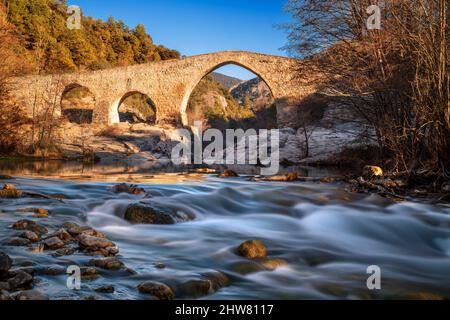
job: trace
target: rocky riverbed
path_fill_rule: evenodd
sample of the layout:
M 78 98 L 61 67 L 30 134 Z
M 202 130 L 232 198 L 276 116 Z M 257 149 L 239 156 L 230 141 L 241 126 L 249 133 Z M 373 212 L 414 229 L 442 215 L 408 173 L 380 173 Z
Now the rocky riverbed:
M 65 178 L 59 177 L 41 178 L 38 171 L 20 178 L 20 169 L 3 174 L 0 185 L 0 299 L 182 299 L 191 298 L 214 299 L 339 299 L 417 298 L 442 299 L 450 297 L 448 266 L 450 262 L 450 205 L 438 201 L 418 202 L 406 197 L 402 200 L 368 192 L 369 188 L 383 185 L 376 177 L 360 178 L 354 186 L 327 172 L 309 176 L 299 169 L 268 179 L 227 171 L 219 175 L 211 170 L 195 170 L 190 173 L 148 174 L 124 172 L 100 176 L 87 172 L 77 175 L 73 172 Z M 380 266 L 383 273 L 383 289 L 378 291 L 367 290 L 367 268 L 370 264 Z M 70 290 L 67 286 L 67 269 L 72 266 L 80 267 L 81 274 L 81 290 Z

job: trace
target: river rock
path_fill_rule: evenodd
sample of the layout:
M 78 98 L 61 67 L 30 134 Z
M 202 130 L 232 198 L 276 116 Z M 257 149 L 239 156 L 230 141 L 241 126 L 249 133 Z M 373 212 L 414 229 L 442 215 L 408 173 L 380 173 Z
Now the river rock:
M 53 237 L 49 238 L 44 241 L 44 245 L 46 250 L 57 250 L 63 248 L 65 245 L 63 241 L 57 237 Z
M 74 248 L 69 247 L 65 247 L 57 250 L 51 255 L 54 257 L 60 257 L 73 255 L 76 251 L 76 249 Z
M 9 199 L 19 198 L 22 196 L 22 192 L 19 190 L 13 185 L 9 184 L 5 184 L 1 190 L 0 188 L 0 198 L 4 198 Z
M 250 240 L 243 243 L 238 247 L 237 252 L 240 256 L 247 258 L 252 259 L 264 258 L 267 257 L 267 250 L 263 242 L 259 240 Z
M 177 292 L 177 296 L 180 295 L 186 297 L 193 298 L 197 298 L 205 296 L 211 293 L 212 293 L 212 289 L 211 282 L 207 280 L 190 280 L 177 286 L 176 291 Z
M 39 235 L 47 234 L 49 230 L 45 227 L 36 223 L 36 222 L 28 220 L 19 220 L 11 226 L 12 229 L 19 230 L 27 230 L 32 231 Z
M 226 170 L 222 172 L 218 175 L 218 177 L 223 178 L 235 178 L 240 176 L 235 172 L 232 170 Z
M 292 172 L 294 173 L 289 173 L 285 175 L 278 176 L 274 176 L 266 178 L 261 179 L 262 181 L 275 182 L 290 182 L 297 181 L 299 178 L 299 176 L 297 172 Z
M 373 166 L 367 165 L 369 166 L 365 166 L 363 170 L 363 176 L 366 178 L 371 179 L 377 177 L 382 177 L 384 174 L 383 170 L 379 167 L 377 166 Z
M 3 291 L 10 291 L 11 289 L 11 288 L 8 282 L 0 282 L 0 292 Z
M 49 297 L 45 294 L 35 290 L 30 290 L 26 291 L 22 291 L 14 294 L 13 297 L 16 300 L 23 300 L 38 301 L 42 301 L 49 300 Z
M 69 232 L 66 229 L 62 228 L 57 231 L 49 236 L 50 237 L 56 237 L 58 238 L 65 243 L 69 242 L 73 240 L 73 238 Z
M 147 281 L 140 284 L 139 283 L 138 289 L 140 293 L 152 295 L 160 300 L 173 300 L 174 296 L 172 289 L 168 286 L 162 283 L 154 281 Z
M 28 246 L 31 244 L 31 241 L 27 239 L 18 237 L 14 237 L 8 241 L 8 245 L 11 246 L 23 247 Z
M 93 259 L 89 261 L 89 264 L 96 267 L 107 270 L 116 271 L 120 270 L 120 269 L 124 268 L 124 264 L 119 260 L 116 258 L 107 258 L 105 259 Z
M 228 286 L 230 285 L 230 280 L 227 275 L 221 272 L 207 272 L 203 274 L 202 273 L 202 277 L 209 281 L 210 281 L 212 289 L 215 291 Z
M 4 274 L 5 275 L 8 272 L 12 265 L 12 259 L 5 253 L 0 251 L 0 280 Z
M 101 276 L 100 275 L 96 269 L 92 267 L 82 267 L 81 270 L 81 277 L 83 281 L 92 281 L 97 279 Z
M 11 296 L 7 290 L 1 290 L 0 288 L 0 301 L 9 301 L 14 300 Z
M 178 222 L 183 222 L 191 219 L 187 215 L 178 213 L 174 210 L 154 203 L 140 203 L 138 204 L 133 204 L 128 207 L 125 213 L 125 220 L 131 223 L 136 224 L 152 224 L 165 225 L 174 224 Z
M 95 249 L 101 248 L 103 249 L 111 247 L 115 247 L 114 243 L 104 238 L 102 238 L 91 236 L 85 234 L 81 234 L 78 239 L 80 246 L 84 248 Z
M 144 189 L 134 185 L 129 185 L 124 183 L 112 187 L 107 190 L 114 193 L 126 193 L 134 195 L 146 194 Z
M 29 274 L 23 271 L 18 271 L 15 276 L 8 280 L 8 285 L 9 283 L 10 288 L 14 290 L 18 288 L 23 288 L 29 286 L 33 281 L 33 277 Z
M 61 275 L 66 273 L 66 269 L 64 267 L 56 265 L 52 265 L 54 266 L 49 266 L 42 269 L 42 274 L 52 276 L 56 276 Z
M 288 264 L 287 261 L 286 261 L 282 259 L 266 259 L 261 262 L 261 264 L 264 268 L 268 270 L 272 270 L 272 271 L 277 269 Z
M 49 214 L 49 212 L 47 209 L 39 208 L 25 208 L 27 209 L 23 209 L 17 210 L 17 212 L 24 213 L 34 213 L 33 218 L 47 218 Z
M 20 237 L 28 240 L 34 243 L 40 241 L 40 237 L 39 235 L 32 231 L 26 230 L 28 231 L 24 231 L 20 236 Z
M 95 289 L 96 292 L 103 293 L 107 293 L 111 294 L 115 292 L 115 289 L 113 285 L 106 285 L 99 287 Z
M 94 237 L 99 238 L 106 239 L 106 235 L 101 232 L 94 229 L 88 228 L 81 231 L 81 235 L 91 236 Z

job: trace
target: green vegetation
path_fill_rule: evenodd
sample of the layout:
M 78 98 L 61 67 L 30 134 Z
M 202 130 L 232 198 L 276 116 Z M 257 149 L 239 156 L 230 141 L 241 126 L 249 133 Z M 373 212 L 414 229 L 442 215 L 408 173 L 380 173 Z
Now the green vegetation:
M 67 25 L 67 6 L 66 1 L 57 2 L 53 0 L 1 0 L 6 9 L 8 20 L 14 27 L 12 33 L 19 41 L 21 48 L 24 52 L 23 59 L 30 65 L 30 70 L 39 73 L 53 73 L 66 71 L 89 70 L 100 69 L 115 66 L 122 66 L 177 58 L 181 57 L 177 51 L 168 49 L 154 44 L 152 38 L 147 34 L 144 26 L 140 24 L 133 29 L 128 28 L 122 21 L 116 21 L 111 17 L 106 22 L 88 17 L 82 17 L 82 30 L 68 30 Z

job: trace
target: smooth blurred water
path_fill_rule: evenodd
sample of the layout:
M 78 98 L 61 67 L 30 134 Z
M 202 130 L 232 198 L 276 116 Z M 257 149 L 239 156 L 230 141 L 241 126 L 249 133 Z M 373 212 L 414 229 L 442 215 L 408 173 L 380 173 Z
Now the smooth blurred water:
M 130 225 L 123 218 L 126 207 L 141 200 L 143 196 L 119 195 L 106 191 L 113 183 L 93 181 L 48 180 L 40 178 L 21 178 L 10 181 L 23 190 L 49 194 L 63 194 L 68 198 L 64 201 L 37 199 L 0 200 L 0 249 L 10 254 L 17 263 L 34 262 L 40 268 L 53 265 L 85 265 L 90 258 L 80 254 L 56 259 L 47 253 L 33 254 L 25 248 L 8 248 L 4 243 L 16 233 L 7 227 L 26 215 L 15 211 L 20 208 L 39 207 L 51 209 L 50 218 L 39 221 L 53 230 L 67 221 L 87 224 L 103 232 L 120 247 L 120 259 L 138 274 L 105 272 L 99 280 L 83 284 L 82 292 L 71 292 L 65 287 L 66 276 L 38 276 L 36 288 L 49 294 L 53 299 L 79 298 L 93 293 L 92 289 L 104 284 L 113 284 L 116 288 L 116 294 L 99 296 L 106 299 L 142 299 L 135 286 L 144 280 L 157 280 L 173 286 L 188 280 L 198 279 L 202 273 L 215 270 L 224 272 L 231 280 L 230 286 L 204 298 L 209 299 L 363 299 L 406 298 L 419 293 L 430 293 L 450 297 L 450 206 L 442 204 L 428 204 L 409 201 L 396 203 L 373 194 L 352 194 L 344 191 L 344 184 L 251 182 L 246 177 L 223 180 L 213 176 L 167 174 L 146 179 L 139 175 L 135 180 L 152 195 L 151 201 L 196 216 L 194 221 L 167 226 L 157 225 Z M 236 255 L 234 250 L 242 241 L 259 238 L 266 244 L 270 258 L 283 259 L 289 263 L 274 271 L 263 271 L 245 275 L 238 271 L 249 267 L 249 261 Z M 382 271 L 382 291 L 369 291 L 366 286 L 366 268 L 371 265 L 379 265 Z M 163 263 L 168 266 L 164 269 L 155 268 L 156 263 Z

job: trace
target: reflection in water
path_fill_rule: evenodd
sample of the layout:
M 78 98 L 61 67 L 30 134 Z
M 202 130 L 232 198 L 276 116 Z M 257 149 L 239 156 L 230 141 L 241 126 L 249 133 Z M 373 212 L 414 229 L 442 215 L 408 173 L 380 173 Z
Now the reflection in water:
M 17 209 L 28 207 L 41 207 L 50 209 L 50 218 L 40 222 L 54 229 L 68 221 L 87 224 L 103 232 L 120 247 L 121 260 L 138 274 L 106 274 L 95 282 L 83 283 L 82 292 L 69 292 L 65 287 L 65 276 L 40 276 L 36 288 L 58 299 L 75 298 L 92 294 L 92 289 L 104 284 L 114 284 L 117 293 L 102 297 L 117 299 L 142 299 L 136 289 L 137 284 L 146 279 L 161 281 L 174 286 L 185 281 L 199 278 L 200 274 L 213 270 L 224 271 L 231 280 L 231 286 L 207 297 L 217 299 L 254 299 L 363 298 L 404 298 L 423 293 L 431 293 L 450 297 L 450 208 L 446 206 L 406 202 L 398 203 L 370 194 L 350 194 L 344 191 L 342 185 L 328 185 L 317 183 L 278 183 L 250 182 L 245 178 L 222 180 L 212 176 L 168 174 L 150 178 L 140 185 L 153 196 L 149 201 L 196 216 L 194 221 L 167 226 L 155 225 L 131 225 L 123 219 L 124 211 L 129 204 L 143 200 L 143 196 L 113 194 L 107 191 L 111 183 L 92 181 L 71 181 L 21 178 L 11 181 L 23 190 L 48 194 L 65 194 L 64 201 L 39 199 L 1 200 L 0 227 L 0 250 L 8 251 L 18 263 L 32 261 L 40 267 L 55 265 L 87 264 L 90 258 L 79 254 L 62 258 L 55 258 L 47 254 L 31 254 L 27 249 L 6 247 L 4 243 L 15 233 L 6 227 L 23 216 Z M 247 239 L 262 239 L 268 247 L 270 258 L 285 259 L 288 264 L 274 271 L 249 272 L 249 261 L 235 255 L 235 247 Z M 379 265 L 382 270 L 382 291 L 369 291 L 366 286 L 368 265 Z M 74 167 L 59 167 L 58 175 L 67 172 L 73 173 Z M 163 269 L 155 268 L 156 263 L 164 263 L 167 267 Z M 136 174 L 137 182 L 144 180 L 143 174 Z M 29 173 L 36 168 L 22 168 Z

